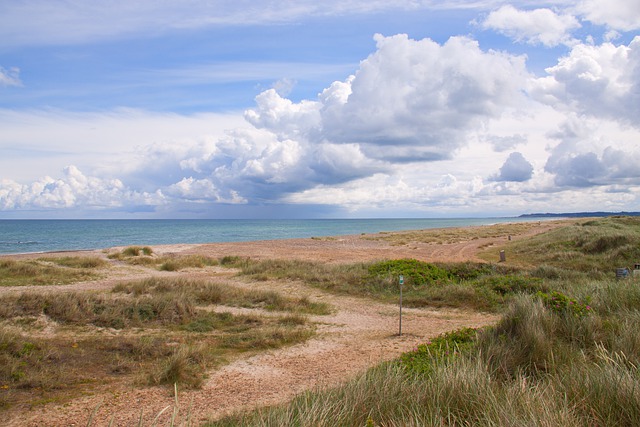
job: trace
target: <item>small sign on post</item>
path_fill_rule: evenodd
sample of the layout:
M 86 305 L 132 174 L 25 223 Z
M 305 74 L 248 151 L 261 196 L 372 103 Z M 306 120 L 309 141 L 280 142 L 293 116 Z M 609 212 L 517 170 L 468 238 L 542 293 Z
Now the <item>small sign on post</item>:
M 399 306 L 399 334 L 397 335 L 401 336 L 402 334 L 402 290 L 404 282 L 404 278 L 403 275 L 400 275 L 399 278 L 400 297 Z

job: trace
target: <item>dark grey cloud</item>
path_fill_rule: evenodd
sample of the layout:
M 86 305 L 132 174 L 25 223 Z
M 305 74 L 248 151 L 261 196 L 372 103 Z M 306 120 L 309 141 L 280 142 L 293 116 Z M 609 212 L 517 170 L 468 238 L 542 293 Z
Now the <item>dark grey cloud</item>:
M 603 179 L 606 173 L 606 169 L 596 154 L 592 152 L 588 153 L 569 155 L 558 158 L 551 157 L 545 166 L 545 170 L 555 175 L 555 184 L 562 187 L 568 186 L 573 187 L 587 187 L 604 184 Z
M 520 152 L 512 152 L 509 156 L 501 168 L 499 173 L 496 178 L 496 180 L 501 181 L 524 182 L 532 178 L 533 172 L 533 167 Z
M 619 143 L 612 137 L 607 139 L 598 128 L 598 121 L 588 120 L 583 116 L 574 115 L 560 125 L 557 131 L 549 133 L 547 137 L 560 141 L 552 149 L 545 165 L 545 171 L 554 175 L 554 182 L 560 190 L 565 187 L 581 188 L 598 186 L 635 185 L 640 184 L 640 146 Z

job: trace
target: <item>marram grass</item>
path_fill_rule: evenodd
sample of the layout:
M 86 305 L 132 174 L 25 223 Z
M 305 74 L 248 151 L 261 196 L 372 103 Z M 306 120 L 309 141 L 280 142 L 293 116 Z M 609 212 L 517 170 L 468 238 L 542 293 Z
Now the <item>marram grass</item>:
M 419 350 L 415 354 L 430 358 L 432 364 L 428 368 L 409 359 L 386 363 L 371 369 L 342 386 L 317 389 L 301 394 L 288 404 L 238 414 L 210 422 L 207 426 L 364 426 L 368 425 L 383 426 L 579 426 L 590 425 L 633 426 L 640 417 L 640 372 L 635 361 L 639 354 L 629 355 L 597 342 L 598 337 L 606 340 L 611 331 L 604 327 L 597 313 L 581 316 L 555 310 L 546 305 L 542 299 L 524 295 L 511 302 L 503 320 L 495 327 L 480 331 L 473 346 L 456 353 L 456 341 L 468 342 L 469 333 L 444 335 L 434 353 Z M 637 321 L 619 327 L 615 334 L 636 330 L 640 325 Z

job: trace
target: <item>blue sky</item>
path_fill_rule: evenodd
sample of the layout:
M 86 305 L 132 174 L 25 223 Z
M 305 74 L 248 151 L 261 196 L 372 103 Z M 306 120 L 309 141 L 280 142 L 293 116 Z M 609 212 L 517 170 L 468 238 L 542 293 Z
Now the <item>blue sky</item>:
M 640 210 L 640 3 L 621 0 L 545 1 L 339 1 L 314 2 L 169 0 L 105 1 L 16 0 L 0 4 L 0 218 L 125 218 L 412 217 L 487 216 L 540 212 Z

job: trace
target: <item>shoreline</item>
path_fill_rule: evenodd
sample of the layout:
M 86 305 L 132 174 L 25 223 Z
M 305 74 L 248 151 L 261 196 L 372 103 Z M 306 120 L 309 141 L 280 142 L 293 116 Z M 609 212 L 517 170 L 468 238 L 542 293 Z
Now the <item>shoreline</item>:
M 333 237 L 337 238 L 356 235 L 439 230 L 464 227 L 474 227 L 491 226 L 503 224 L 544 222 L 558 220 L 558 218 L 526 219 L 508 217 L 496 218 L 410 219 L 297 220 L 292 222 L 281 220 L 244 221 L 230 222 L 229 220 L 220 222 L 205 220 L 201 221 L 163 220 L 167 225 L 161 228 L 149 226 L 157 223 L 144 220 L 138 222 L 124 221 L 132 225 L 123 229 L 110 227 L 108 221 L 94 220 L 96 227 L 86 228 L 78 226 L 87 221 L 64 221 L 65 227 L 46 227 L 47 223 L 58 220 L 40 220 L 40 225 L 35 228 L 29 226 L 24 229 L 9 227 L 3 228 L 0 220 L 0 234 L 6 234 L 0 244 L 0 256 L 107 250 L 111 248 L 131 246 L 158 246 L 192 244 L 203 245 L 221 243 L 232 243 Z M 317 223 L 326 224 L 321 227 L 315 227 Z M 26 246 L 34 246 L 32 250 Z M 197 224 L 193 228 L 190 224 Z M 231 222 L 234 226 L 228 227 Z
M 128 245 L 132 246 L 150 246 L 156 256 L 181 256 L 192 255 L 219 258 L 230 256 L 250 258 L 257 260 L 274 259 L 284 259 L 339 264 L 408 258 L 429 262 L 488 262 L 478 256 L 479 252 L 509 241 L 509 236 L 516 239 L 544 232 L 576 219 L 544 221 L 503 223 L 492 225 L 476 225 L 371 233 L 351 234 L 332 236 L 230 242 L 166 244 L 162 245 Z M 108 255 L 122 250 L 129 246 L 111 246 L 103 249 L 60 251 L 18 254 L 1 254 L 0 259 L 18 259 L 27 260 L 45 257 L 84 256 L 96 256 L 106 259 Z M 499 258 L 496 251 L 496 263 Z

